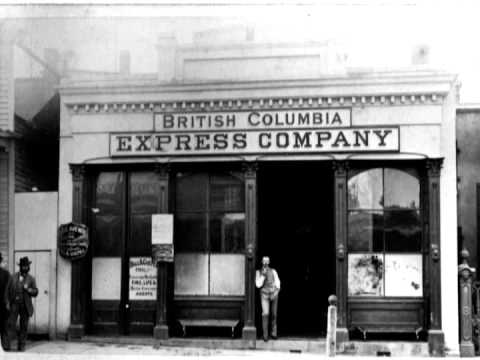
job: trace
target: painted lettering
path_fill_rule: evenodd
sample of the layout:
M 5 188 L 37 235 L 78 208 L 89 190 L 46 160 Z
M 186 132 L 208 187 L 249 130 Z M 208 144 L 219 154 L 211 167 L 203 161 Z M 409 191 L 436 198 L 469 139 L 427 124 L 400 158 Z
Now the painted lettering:
M 355 137 L 355 144 L 354 142 L 353 146 L 357 147 L 361 146 L 359 139 L 363 144 L 363 145 L 368 147 L 369 141 L 369 135 L 370 131 L 368 130 L 364 130 L 363 133 L 364 134 L 362 137 L 362 132 L 361 131 L 354 131 Z
M 150 151 L 151 147 L 149 140 L 151 140 L 151 136 L 149 135 L 137 135 L 136 138 L 138 141 L 138 145 L 135 150 L 136 151 Z
M 332 147 L 339 147 L 339 143 L 343 143 L 342 147 L 349 147 L 351 146 L 347 140 L 343 132 L 341 131 L 339 131 L 337 136 L 336 139 L 332 145 Z
M 374 130 L 373 133 L 376 134 L 380 141 L 379 142 L 379 146 L 386 146 L 385 139 L 391 132 L 392 134 L 392 130 L 383 130 L 383 136 L 382 134 L 382 130 Z
M 119 152 L 126 151 L 131 151 L 132 148 L 131 145 L 132 136 L 117 136 L 117 150 L 115 150 Z
M 294 148 L 309 148 L 311 147 L 310 138 L 311 132 L 305 132 L 302 137 L 301 133 L 297 132 L 295 132 L 293 133 L 294 137 Z
M 236 149 L 245 149 L 247 146 L 247 138 L 246 133 L 235 133 L 233 137 L 234 142 L 233 144 L 233 148 Z
M 264 149 L 272 147 L 271 146 L 271 133 L 260 133 L 259 136 L 259 144 L 260 148 Z

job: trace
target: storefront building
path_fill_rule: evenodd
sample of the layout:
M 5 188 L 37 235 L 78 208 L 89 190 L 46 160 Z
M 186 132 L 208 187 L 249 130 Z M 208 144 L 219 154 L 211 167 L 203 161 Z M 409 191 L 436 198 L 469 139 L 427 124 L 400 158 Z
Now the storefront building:
M 61 125 L 59 207 L 59 223 L 77 222 L 89 226 L 90 244 L 87 256 L 74 261 L 58 257 L 57 328 L 75 338 L 88 334 L 149 334 L 160 339 L 179 334 L 182 325 L 194 319 L 235 321 L 234 335 L 250 341 L 256 339 L 258 308 L 253 274 L 263 255 L 269 255 L 282 281 L 278 331 L 283 335 L 321 337 L 326 331 L 327 296 L 335 293 L 339 300 L 338 339 L 342 342 L 359 334 L 380 333 L 410 333 L 428 341 L 432 355 L 458 350 L 458 322 L 457 305 L 457 278 L 455 132 L 456 78 L 449 74 L 425 71 L 352 72 L 330 62 L 329 49 L 317 44 L 278 46 L 255 45 L 206 49 L 176 48 L 163 41 L 158 75 L 91 81 L 65 81 L 61 87 Z M 159 214 L 173 215 L 173 261 L 151 262 L 153 233 Z

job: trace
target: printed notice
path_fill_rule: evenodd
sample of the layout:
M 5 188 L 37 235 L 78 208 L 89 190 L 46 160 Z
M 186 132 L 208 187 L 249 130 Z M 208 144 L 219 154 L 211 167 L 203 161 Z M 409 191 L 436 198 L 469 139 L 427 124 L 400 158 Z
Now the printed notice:
M 157 268 L 150 257 L 131 257 L 129 261 L 129 300 L 156 300 L 157 296 Z
M 152 214 L 152 256 L 155 262 L 173 262 L 174 255 L 173 240 L 173 214 Z

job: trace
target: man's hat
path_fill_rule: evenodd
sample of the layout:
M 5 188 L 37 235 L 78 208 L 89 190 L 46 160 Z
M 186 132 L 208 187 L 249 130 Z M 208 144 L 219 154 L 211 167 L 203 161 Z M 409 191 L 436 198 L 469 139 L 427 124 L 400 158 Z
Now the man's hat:
M 20 258 L 18 265 L 21 266 L 30 265 L 31 263 L 31 262 L 27 256 L 25 257 Z

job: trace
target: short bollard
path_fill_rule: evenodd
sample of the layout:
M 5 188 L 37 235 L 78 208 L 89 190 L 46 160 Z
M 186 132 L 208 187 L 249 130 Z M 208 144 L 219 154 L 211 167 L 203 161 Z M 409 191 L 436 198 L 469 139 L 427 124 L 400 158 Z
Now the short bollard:
M 328 299 L 329 304 L 328 311 L 327 325 L 326 348 L 326 355 L 329 357 L 334 357 L 336 353 L 336 339 L 337 317 L 337 297 L 334 295 L 330 295 Z

